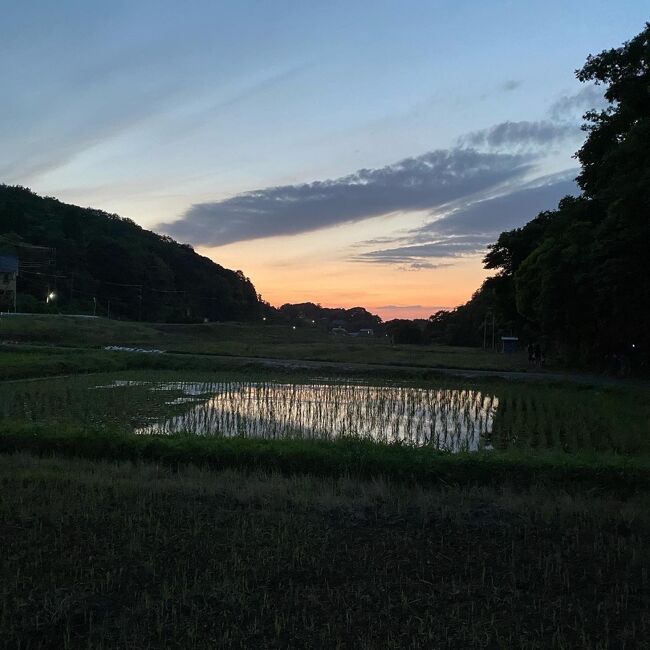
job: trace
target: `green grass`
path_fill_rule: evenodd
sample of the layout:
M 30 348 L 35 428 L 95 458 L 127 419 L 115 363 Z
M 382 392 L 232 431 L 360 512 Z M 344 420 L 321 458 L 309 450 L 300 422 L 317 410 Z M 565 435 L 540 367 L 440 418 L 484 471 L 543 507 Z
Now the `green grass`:
M 235 372 L 246 369 L 262 374 L 273 365 L 255 362 L 235 356 L 215 357 L 207 355 L 181 354 L 156 354 L 106 351 L 102 349 L 83 348 L 47 347 L 32 344 L 24 345 L 4 344 L 0 343 L 0 381 L 76 375 L 123 370 L 158 370 L 212 372 L 231 370 Z M 413 370 L 397 367 L 389 371 L 381 370 L 371 373 L 381 377 L 390 375 L 416 377 L 426 375 L 430 370 Z M 303 375 L 304 369 L 298 360 L 294 366 L 288 365 L 286 372 Z M 349 375 L 361 375 L 368 374 L 368 370 L 349 370 Z M 283 372 L 282 367 L 278 366 L 276 372 Z
M 214 366 L 208 370 L 184 370 L 172 367 L 191 361 L 190 357 L 119 354 L 108 355 L 112 363 L 123 364 L 123 370 L 84 376 L 35 381 L 0 383 L 0 418 L 18 420 L 38 424 L 59 423 L 76 427 L 105 422 L 129 431 L 154 419 L 161 423 L 174 416 L 203 408 L 203 415 L 217 423 L 222 406 L 209 405 L 209 385 L 216 382 L 268 384 L 274 382 L 297 384 L 297 396 L 303 383 L 354 382 L 354 386 L 375 385 L 399 386 L 409 410 L 400 416 L 403 423 L 408 422 L 414 438 L 426 438 L 427 430 L 418 431 L 422 417 L 418 409 L 419 389 L 451 391 L 474 391 L 499 401 L 489 435 L 480 434 L 483 441 L 500 450 L 517 449 L 523 452 L 548 449 L 565 452 L 610 453 L 650 457 L 650 401 L 646 388 L 630 386 L 619 388 L 562 384 L 520 383 L 487 378 L 469 379 L 436 376 L 429 373 L 402 373 L 388 372 L 356 375 L 325 374 L 321 371 L 250 367 L 228 368 L 214 360 L 197 357 L 200 363 Z M 385 402 L 357 411 L 344 410 L 350 430 L 363 430 L 363 413 L 383 413 L 383 424 L 404 406 L 396 394 L 391 393 L 382 398 Z M 170 406 L 169 402 L 185 395 L 182 389 L 151 390 L 171 383 L 206 383 L 208 392 L 203 397 L 204 407 L 198 403 L 182 403 Z M 219 435 L 218 429 L 200 429 L 203 416 L 197 412 L 197 416 L 183 425 L 187 433 Z M 117 380 L 143 384 L 97 391 L 90 388 L 99 385 L 110 385 Z M 247 403 L 235 400 L 233 406 L 240 416 L 244 416 Z M 129 370 L 128 364 L 138 365 L 145 362 L 153 366 L 147 370 Z M 314 420 L 316 429 L 323 429 L 327 416 Z M 164 364 L 170 364 L 173 369 L 164 369 Z M 40 352 L 31 353 L 39 360 Z
M 570 487 L 575 485 L 626 491 L 650 487 L 650 458 L 588 453 L 568 454 L 553 450 L 535 451 L 514 449 L 502 452 L 461 453 L 453 454 L 435 451 L 430 448 L 346 438 L 335 440 L 270 440 L 247 438 L 202 437 L 190 435 L 144 436 L 109 427 L 54 426 L 6 422 L 0 432 L 0 452 L 9 453 L 24 451 L 45 455 L 54 453 L 81 458 L 122 461 L 156 461 L 172 466 L 192 464 L 219 469 L 255 469 L 279 472 L 286 475 L 305 474 L 334 477 L 348 475 L 366 479 L 384 477 L 392 480 L 420 483 L 498 484 L 509 481 L 523 486 L 542 482 Z
M 319 331 L 231 324 L 183 326 L 31 318 L 0 321 L 0 339 L 20 343 L 0 345 L 0 379 L 53 378 L 0 384 L 0 648 L 334 648 L 641 648 L 650 646 L 650 403 L 647 386 L 638 383 L 611 387 L 443 377 L 431 369 L 399 366 L 517 367 L 519 360 L 474 350 L 390 346 L 383 341 L 332 339 Z M 495 450 L 453 454 L 405 444 L 388 444 L 348 437 L 327 440 L 275 439 L 190 435 L 135 435 L 132 428 L 147 418 L 163 419 L 190 407 L 167 404 L 177 393 L 151 393 L 150 385 L 98 391 L 88 388 L 117 379 L 150 382 L 203 381 L 352 382 L 483 391 L 500 399 L 489 440 Z M 266 366 L 241 356 L 393 363 L 391 368 Z M 156 355 L 107 352 L 98 348 L 113 344 L 174 350 L 184 353 Z
M 191 354 L 203 354 L 379 364 L 500 370 L 526 370 L 527 363 L 523 354 L 503 355 L 472 348 L 459 348 L 444 346 L 391 345 L 386 338 L 378 337 L 368 339 L 331 336 L 321 329 L 301 328 L 293 330 L 287 325 L 236 323 L 214 323 L 190 325 L 152 324 L 106 320 L 34 315 L 36 316 L 8 316 L 0 319 L 0 340 L 77 347 L 99 347 L 114 345 L 154 348 Z
M 143 345 L 153 346 L 160 335 L 157 331 L 148 325 L 130 321 L 120 321 L 101 319 L 90 319 L 51 315 L 46 316 L 40 315 L 18 316 L 0 316 L 0 340 L 74 346 L 99 347 L 129 341 Z
M 650 631 L 649 601 L 650 595 L 650 524 L 647 491 L 623 497 L 592 490 L 572 493 L 551 484 L 481 486 L 417 485 L 345 477 L 283 476 L 270 472 L 217 471 L 189 466 L 170 468 L 160 464 L 40 458 L 25 454 L 0 455 L 0 647 L 14 650 L 46 648 L 142 649 L 275 648 L 587 648 L 647 648 Z

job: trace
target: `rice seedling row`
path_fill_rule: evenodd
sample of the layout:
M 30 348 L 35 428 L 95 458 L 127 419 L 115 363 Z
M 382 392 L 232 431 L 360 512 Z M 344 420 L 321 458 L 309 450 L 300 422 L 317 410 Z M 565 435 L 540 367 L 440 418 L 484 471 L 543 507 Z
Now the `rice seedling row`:
M 129 377 L 110 375 L 99 379 L 79 378 L 20 383 L 0 387 L 0 417 L 7 421 L 48 422 L 56 421 L 119 427 L 145 434 L 184 433 L 203 436 L 227 436 L 330 439 L 348 437 L 416 445 L 451 451 L 520 447 L 572 451 L 589 450 L 635 453 L 648 450 L 647 411 L 632 396 L 612 391 L 501 384 L 442 386 L 372 385 L 368 383 L 318 378 L 296 382 L 220 377 L 218 381 L 164 379 L 153 373 L 141 373 Z

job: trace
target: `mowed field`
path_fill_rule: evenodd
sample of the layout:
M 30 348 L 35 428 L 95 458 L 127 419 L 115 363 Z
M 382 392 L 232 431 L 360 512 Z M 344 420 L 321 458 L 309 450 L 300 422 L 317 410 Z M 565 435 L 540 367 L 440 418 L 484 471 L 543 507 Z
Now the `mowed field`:
M 238 325 L 162 326 L 42 317 L 0 321 L 0 469 L 0 648 L 644 648 L 650 637 L 650 398 L 644 383 L 563 382 L 441 375 L 421 358 L 454 359 L 452 366 L 497 370 L 503 362 L 518 370 L 518 360 L 481 351 L 391 346 L 383 341 L 339 340 L 319 332 Z M 336 366 L 272 365 L 251 357 L 282 358 L 286 349 L 310 358 L 345 362 Z M 109 352 L 108 345 L 175 350 L 183 354 Z

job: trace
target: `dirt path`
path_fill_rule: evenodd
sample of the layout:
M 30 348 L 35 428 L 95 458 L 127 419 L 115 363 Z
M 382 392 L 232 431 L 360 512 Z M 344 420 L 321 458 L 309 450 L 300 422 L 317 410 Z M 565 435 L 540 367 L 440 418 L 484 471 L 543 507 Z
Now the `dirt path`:
M 451 368 L 432 366 L 415 366 L 395 364 L 379 364 L 314 360 L 285 359 L 266 357 L 251 357 L 192 353 L 193 356 L 206 356 L 236 365 L 254 364 L 269 368 L 307 370 L 329 369 L 344 372 L 386 370 L 413 372 L 432 372 L 444 375 L 472 378 L 491 377 L 514 381 L 543 382 L 566 382 L 600 386 L 632 386 L 650 388 L 650 381 L 645 380 L 622 378 L 587 373 L 537 372 Z M 187 354 L 170 351 L 165 354 L 183 355 Z
M 386 371 L 418 373 L 427 372 L 443 375 L 467 378 L 495 378 L 513 381 L 536 382 L 566 382 L 594 386 L 612 387 L 617 386 L 621 387 L 650 389 L 650 380 L 630 378 L 622 378 L 599 374 L 555 371 L 514 371 L 494 369 L 473 369 L 418 365 L 384 364 L 263 357 L 241 356 L 220 354 L 156 350 L 165 356 L 192 357 L 206 357 L 233 366 L 256 365 L 267 368 L 279 368 L 287 370 L 329 370 L 339 372 L 361 372 Z M 49 345 L 43 347 L 51 349 L 68 350 L 88 350 L 93 348 L 74 348 L 63 346 Z M 142 353 L 142 349 L 126 348 L 113 351 L 125 354 Z M 28 379 L 34 381 L 53 377 L 48 376 Z M 12 379 L 0 382 L 22 381 L 27 379 Z

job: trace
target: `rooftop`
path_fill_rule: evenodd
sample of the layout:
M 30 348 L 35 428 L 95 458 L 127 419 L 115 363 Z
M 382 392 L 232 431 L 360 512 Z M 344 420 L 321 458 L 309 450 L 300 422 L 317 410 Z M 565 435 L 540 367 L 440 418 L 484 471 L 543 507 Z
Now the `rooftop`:
M 18 273 L 18 257 L 11 255 L 0 255 L 0 273 Z

